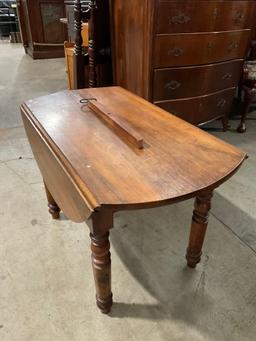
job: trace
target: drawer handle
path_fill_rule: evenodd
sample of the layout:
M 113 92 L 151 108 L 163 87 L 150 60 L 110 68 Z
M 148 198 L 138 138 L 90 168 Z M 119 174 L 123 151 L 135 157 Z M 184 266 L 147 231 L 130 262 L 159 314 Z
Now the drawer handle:
M 215 43 L 211 42 L 210 41 L 207 45 L 208 50 L 209 49 L 212 49 L 215 45 Z
M 183 24 L 188 23 L 191 19 L 190 17 L 184 14 L 179 14 L 181 15 L 174 16 L 169 19 L 169 23 L 172 24 Z
M 226 102 L 226 100 L 222 98 L 218 101 L 217 106 L 218 107 L 223 108 L 225 106 Z
M 228 51 L 231 52 L 239 47 L 239 44 L 234 42 L 231 42 L 228 47 Z
M 218 8 L 215 8 L 213 12 L 213 15 L 214 19 L 217 19 L 218 15 Z
M 228 73 L 224 74 L 226 75 L 223 75 L 222 79 L 225 80 L 230 80 L 228 79 L 232 78 L 232 74 Z
M 181 84 L 181 83 L 175 80 L 173 80 L 165 84 L 164 88 L 170 90 L 175 90 L 179 88 L 180 88 Z
M 169 55 L 173 56 L 178 57 L 184 53 L 184 49 L 176 47 L 174 48 L 173 48 L 168 51 L 168 55 Z
M 236 13 L 236 15 L 234 19 L 235 22 L 238 23 L 242 22 L 242 20 L 243 20 L 245 15 L 244 14 L 243 12 L 239 11 Z

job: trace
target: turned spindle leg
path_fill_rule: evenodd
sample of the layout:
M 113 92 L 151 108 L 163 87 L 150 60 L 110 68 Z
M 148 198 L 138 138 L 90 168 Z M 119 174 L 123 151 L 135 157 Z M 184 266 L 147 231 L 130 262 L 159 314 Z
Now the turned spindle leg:
M 229 122 L 229 118 L 226 114 L 223 118 L 222 116 L 222 120 L 223 132 L 226 132 L 230 127 Z
M 196 264 L 200 262 L 202 252 L 202 248 L 207 227 L 208 223 L 209 211 L 211 207 L 211 199 L 214 193 L 210 192 L 211 193 L 203 193 L 197 196 L 195 200 L 195 208 L 193 212 L 192 222 L 190 234 L 189 243 L 186 256 L 188 266 L 192 268 L 196 268 Z
M 109 234 L 108 232 L 104 234 L 97 236 L 90 234 L 91 241 L 92 259 L 92 264 L 95 283 L 96 289 L 96 302 L 98 307 L 102 313 L 109 313 L 113 302 L 112 300 L 111 283 L 111 266 L 110 249 Z
M 49 213 L 51 214 L 53 219 L 59 219 L 60 208 L 59 208 L 51 194 L 46 185 L 47 184 L 43 184 L 45 185 L 45 189 L 48 202 Z
M 242 107 L 241 114 L 241 120 L 239 125 L 236 132 L 243 133 L 246 131 L 246 118 L 254 98 L 255 98 L 256 93 L 256 89 L 255 88 L 251 89 L 245 88 L 244 102 Z

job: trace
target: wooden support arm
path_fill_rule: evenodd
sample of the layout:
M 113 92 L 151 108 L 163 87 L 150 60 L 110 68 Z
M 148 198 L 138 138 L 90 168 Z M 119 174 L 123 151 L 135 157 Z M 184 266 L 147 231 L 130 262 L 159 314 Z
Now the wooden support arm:
M 88 107 L 101 119 L 112 129 L 122 138 L 127 142 L 131 143 L 133 145 L 137 148 L 139 149 L 143 149 L 143 140 L 141 136 L 126 122 L 122 119 L 114 114 L 115 113 L 110 113 L 102 104 L 95 100 L 91 100 L 93 101 L 88 101 Z

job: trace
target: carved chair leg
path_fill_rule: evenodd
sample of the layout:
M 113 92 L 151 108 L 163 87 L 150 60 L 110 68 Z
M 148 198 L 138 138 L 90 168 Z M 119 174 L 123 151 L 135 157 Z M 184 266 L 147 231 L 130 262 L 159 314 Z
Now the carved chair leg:
M 188 267 L 195 268 L 197 263 L 199 263 L 201 258 L 202 252 L 202 248 L 207 227 L 208 223 L 209 211 L 211 207 L 211 199 L 213 195 L 212 191 L 207 193 L 202 193 L 196 197 L 194 206 L 195 208 L 193 212 L 192 222 L 190 234 L 189 243 L 186 256 Z
M 247 90 L 245 89 L 244 93 L 245 93 L 244 97 L 244 101 L 241 112 L 241 120 L 239 125 L 236 132 L 243 133 L 246 131 L 246 126 L 245 124 L 247 115 L 255 94 L 255 89 L 249 90 L 248 88 Z
M 59 219 L 60 208 L 59 208 L 51 194 L 46 185 L 47 184 L 43 184 L 45 185 L 45 189 L 48 202 L 49 213 L 51 214 L 53 219 Z
M 229 129 L 227 128 L 230 128 L 228 115 L 226 115 L 222 117 L 222 120 L 223 132 L 225 132 Z
M 92 264 L 95 283 L 96 291 L 96 302 L 98 307 L 102 313 L 109 313 L 113 303 L 112 299 L 111 284 L 111 262 L 110 251 L 109 232 L 99 236 L 95 236 L 92 234 L 90 234 L 91 241 L 92 259 Z

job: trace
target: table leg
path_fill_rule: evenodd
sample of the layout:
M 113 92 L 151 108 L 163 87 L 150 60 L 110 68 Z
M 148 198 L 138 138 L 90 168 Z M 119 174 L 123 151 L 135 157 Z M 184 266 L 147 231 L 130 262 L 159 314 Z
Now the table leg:
M 211 199 L 213 195 L 212 191 L 207 193 L 202 193 L 197 196 L 195 200 L 195 208 L 193 212 L 192 222 L 190 234 L 189 243 L 186 256 L 188 267 L 195 268 L 197 263 L 199 263 L 201 258 L 202 252 L 202 248 L 207 227 L 208 223 L 209 213 L 211 206 Z
M 111 264 L 110 251 L 109 232 L 99 235 L 94 235 L 90 233 L 91 242 L 92 258 L 92 264 L 95 283 L 96 289 L 96 302 L 98 307 L 102 313 L 109 313 L 113 302 L 112 300 L 111 283 Z
M 48 202 L 49 213 L 51 214 L 53 219 L 59 219 L 59 217 L 60 209 L 52 196 L 45 183 L 44 182 L 46 194 Z

